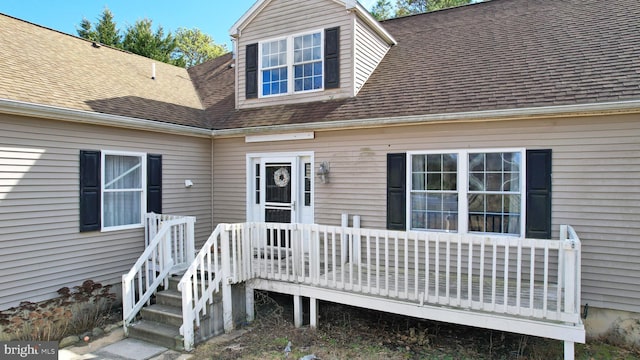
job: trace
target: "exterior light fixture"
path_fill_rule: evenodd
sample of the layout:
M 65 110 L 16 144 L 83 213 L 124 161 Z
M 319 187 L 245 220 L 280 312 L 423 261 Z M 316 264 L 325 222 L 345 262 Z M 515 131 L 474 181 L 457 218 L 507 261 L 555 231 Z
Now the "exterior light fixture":
M 323 184 L 329 183 L 329 181 L 330 163 L 325 161 L 320 163 L 319 168 L 317 172 L 317 174 Z

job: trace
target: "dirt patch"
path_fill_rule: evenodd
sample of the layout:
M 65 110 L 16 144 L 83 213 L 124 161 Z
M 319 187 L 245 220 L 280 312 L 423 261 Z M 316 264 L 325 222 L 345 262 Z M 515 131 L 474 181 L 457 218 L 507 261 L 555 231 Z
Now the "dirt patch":
M 311 354 L 321 360 L 341 359 L 563 359 L 563 342 L 534 337 L 423 320 L 325 302 L 321 302 L 319 307 L 320 315 L 319 326 L 315 330 L 307 327 L 297 328 L 293 327 L 292 298 L 287 296 L 257 292 L 256 312 L 257 316 L 255 322 L 245 329 L 247 333 L 228 341 L 212 341 L 199 345 L 193 353 L 195 359 L 298 359 Z M 576 359 L 640 359 L 640 351 L 609 345 L 603 342 L 590 342 L 589 344 L 576 346 Z M 290 341 L 290 352 L 284 351 Z

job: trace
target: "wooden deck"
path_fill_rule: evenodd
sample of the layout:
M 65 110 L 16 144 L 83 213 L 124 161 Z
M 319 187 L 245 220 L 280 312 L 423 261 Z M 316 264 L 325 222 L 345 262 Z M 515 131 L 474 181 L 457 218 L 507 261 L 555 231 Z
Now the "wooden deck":
M 580 318 L 580 241 L 572 228 L 563 226 L 559 240 L 543 240 L 497 236 L 419 232 L 405 232 L 313 225 L 266 223 L 245 223 L 241 224 L 220 224 L 180 283 L 183 294 L 183 312 L 193 312 L 184 319 L 185 334 L 189 333 L 189 319 L 197 321 L 209 293 L 220 287 L 223 294 L 225 328 L 232 328 L 230 285 L 243 282 L 247 289 L 247 314 L 253 314 L 253 289 L 261 289 L 294 295 L 295 324 L 302 325 L 301 297 L 309 297 L 311 306 L 311 326 L 316 326 L 318 300 L 328 301 L 415 317 L 550 338 L 565 341 L 565 358 L 573 358 L 573 342 L 585 342 L 585 330 Z M 219 271 L 216 281 L 200 278 L 198 274 Z

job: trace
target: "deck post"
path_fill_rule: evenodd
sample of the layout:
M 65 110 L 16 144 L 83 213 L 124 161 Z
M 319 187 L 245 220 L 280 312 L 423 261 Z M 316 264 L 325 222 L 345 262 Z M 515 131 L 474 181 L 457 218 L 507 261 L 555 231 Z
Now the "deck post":
M 195 227 L 194 225 L 196 221 L 195 217 L 187 217 L 186 220 L 187 221 L 186 228 L 186 238 L 187 240 L 185 245 L 186 247 L 186 262 L 188 266 L 194 261 L 195 257 Z
M 341 246 L 341 264 L 343 265 L 350 261 L 349 258 L 350 254 L 348 252 L 349 246 L 349 242 L 348 235 L 344 233 L 344 229 L 342 229 L 341 234 L 341 239 L 342 243 Z M 348 213 L 343 213 L 341 216 L 341 228 L 348 228 L 349 217 Z
M 250 323 L 254 321 L 255 308 L 255 304 L 254 289 L 250 286 L 247 284 L 245 288 L 246 306 L 246 320 L 249 324 Z
M 302 327 L 303 317 L 302 311 L 303 312 L 302 300 L 301 296 L 297 295 L 293 295 L 294 316 L 294 324 L 296 328 L 298 328 Z
M 353 253 L 350 260 L 355 264 L 360 264 L 361 260 L 360 252 L 361 250 L 360 245 L 361 247 L 361 239 L 360 235 L 354 232 L 353 239 Z M 361 220 L 360 215 L 353 215 L 353 222 L 352 227 L 355 229 L 359 229 Z
M 181 329 L 181 333 L 183 337 L 183 344 L 185 351 L 191 351 L 195 342 L 194 325 L 194 315 L 192 306 L 193 300 L 193 284 L 190 278 L 186 278 L 178 284 L 178 289 L 182 294 L 182 312 L 183 324 Z
M 315 298 L 310 298 L 310 328 L 314 329 L 317 328 L 318 318 L 318 300 Z
M 575 244 L 573 240 L 568 237 L 568 227 L 565 225 L 561 225 L 560 234 L 563 243 L 560 245 L 564 247 L 564 256 L 562 260 L 564 263 L 564 275 L 564 288 L 565 292 L 564 303 L 564 312 L 571 314 L 575 314 L 577 310 L 576 305 L 576 257 Z
M 231 274 L 231 265 L 230 260 L 231 257 L 229 241 L 229 230 L 225 227 L 221 232 L 221 255 L 222 277 L 221 285 L 222 291 L 223 319 L 223 324 L 225 333 L 229 333 L 234 329 L 232 305 L 232 294 L 231 283 L 232 279 Z
M 565 341 L 564 344 L 564 359 L 567 360 L 574 360 L 575 356 L 574 347 L 574 342 L 569 341 Z

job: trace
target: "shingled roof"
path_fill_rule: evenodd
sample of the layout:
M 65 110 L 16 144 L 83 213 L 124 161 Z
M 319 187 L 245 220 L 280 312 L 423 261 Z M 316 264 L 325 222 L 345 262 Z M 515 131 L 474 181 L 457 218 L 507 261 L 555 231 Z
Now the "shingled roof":
M 0 98 L 25 102 L 143 119 L 214 130 L 240 129 L 279 125 L 325 123 L 364 119 L 381 119 L 568 105 L 593 104 L 640 99 L 640 2 L 636 0 L 495 0 L 461 7 L 385 21 L 381 23 L 397 41 L 356 97 L 347 99 L 235 110 L 233 59 L 231 53 L 187 70 L 104 46 L 97 48 L 91 42 L 0 14 L 0 47 L 5 55 L 0 58 Z M 156 65 L 156 80 L 151 79 L 152 63 Z
M 424 115 L 597 103 L 640 99 L 640 2 L 636 0 L 494 0 L 488 2 L 385 21 L 383 25 L 397 41 L 397 46 L 393 47 L 355 98 L 343 100 L 236 110 L 227 102 L 205 102 L 212 128 L 224 129 Z M 234 72 L 226 63 L 217 76 Z
M 208 127 L 200 99 L 186 70 L 106 46 L 95 47 L 92 42 L 0 14 L 0 46 L 3 55 L 0 59 L 0 99 L 5 99 L 59 107 L 68 109 L 89 111 L 196 127 Z M 156 78 L 152 80 L 152 68 L 155 64 Z

